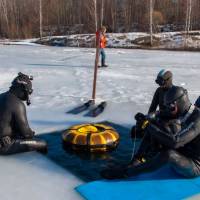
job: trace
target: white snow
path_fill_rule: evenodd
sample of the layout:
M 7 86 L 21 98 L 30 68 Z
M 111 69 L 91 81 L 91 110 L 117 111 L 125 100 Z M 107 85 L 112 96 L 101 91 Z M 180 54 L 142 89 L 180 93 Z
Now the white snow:
M 18 45 L 19 46 L 5 45 L 0 45 L 0 92 L 5 92 L 9 87 L 11 82 L 16 75 L 20 71 L 34 76 L 33 86 L 34 92 L 31 99 L 32 103 L 30 107 L 26 107 L 31 127 L 39 134 L 45 133 L 56 130 L 61 130 L 75 124 L 86 122 L 110 121 L 130 127 L 134 124 L 134 114 L 138 112 L 147 112 L 153 94 L 157 86 L 154 81 L 157 74 L 162 68 L 169 69 L 174 73 L 174 84 L 183 86 L 188 89 L 189 95 L 192 102 L 200 95 L 199 81 L 200 77 L 200 52 L 157 51 L 114 49 L 106 49 L 108 68 L 101 68 L 98 70 L 97 93 L 97 102 L 105 100 L 109 103 L 103 114 L 96 118 L 83 117 L 84 113 L 78 115 L 66 114 L 65 112 L 74 107 L 90 99 L 92 94 L 92 87 L 95 50 L 84 48 L 73 48 Z M 73 192 L 73 188 L 82 182 L 59 167 L 54 165 L 51 161 L 36 153 L 31 153 L 8 157 L 0 157 L 0 162 L 1 168 L 0 175 L 1 193 L 6 197 L 2 199 L 18 199 L 25 200 L 29 192 L 31 193 L 30 200 L 41 199 L 59 199 L 59 200 L 70 199 L 74 200 L 80 198 Z M 7 194 L 10 188 L 13 188 L 13 192 Z M 41 182 L 37 181 L 42 176 Z M 49 194 L 48 198 L 44 194 Z
M 73 190 L 77 185 L 83 183 L 65 170 L 56 165 L 43 156 L 37 153 L 33 152 L 29 153 L 19 154 L 14 156 L 0 157 L 1 169 L 0 173 L 1 193 L 1 200 L 29 200 L 57 200 L 55 199 L 64 200 L 70 200 L 83 199 Z

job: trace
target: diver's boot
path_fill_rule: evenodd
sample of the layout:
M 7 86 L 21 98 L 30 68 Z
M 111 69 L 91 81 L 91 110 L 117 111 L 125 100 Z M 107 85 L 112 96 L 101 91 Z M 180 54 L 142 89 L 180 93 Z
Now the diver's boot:
M 47 154 L 48 152 L 47 143 L 44 141 L 39 141 L 40 145 L 39 143 L 37 151 L 43 154 Z
M 27 151 L 35 151 L 39 152 L 43 154 L 47 154 L 48 152 L 47 146 L 47 142 L 43 140 L 33 139 L 30 139 L 26 140 L 21 140 L 20 142 L 21 150 L 22 148 L 24 152 Z

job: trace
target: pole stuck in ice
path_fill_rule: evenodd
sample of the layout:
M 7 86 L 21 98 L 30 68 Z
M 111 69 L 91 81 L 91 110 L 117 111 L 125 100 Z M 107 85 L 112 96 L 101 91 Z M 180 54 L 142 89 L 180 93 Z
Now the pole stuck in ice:
M 98 69 L 99 57 L 99 47 L 100 37 L 96 37 L 96 53 L 95 60 L 94 73 L 93 84 L 92 99 L 94 102 L 95 104 L 96 94 L 96 89 L 97 73 Z M 98 27 L 97 22 L 97 13 L 96 0 L 94 0 L 95 14 L 95 28 L 96 32 L 98 31 L 97 28 Z

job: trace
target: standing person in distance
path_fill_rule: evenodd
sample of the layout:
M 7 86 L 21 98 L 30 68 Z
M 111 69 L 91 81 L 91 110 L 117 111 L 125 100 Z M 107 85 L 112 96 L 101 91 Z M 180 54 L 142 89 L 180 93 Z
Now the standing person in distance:
M 97 66 L 100 67 L 107 67 L 109 66 L 105 64 L 106 56 L 104 48 L 106 47 L 107 40 L 106 39 L 105 32 L 106 34 L 106 27 L 104 26 L 102 26 L 99 31 L 96 32 L 96 47 L 99 48 L 99 57 L 101 54 L 101 66 Z

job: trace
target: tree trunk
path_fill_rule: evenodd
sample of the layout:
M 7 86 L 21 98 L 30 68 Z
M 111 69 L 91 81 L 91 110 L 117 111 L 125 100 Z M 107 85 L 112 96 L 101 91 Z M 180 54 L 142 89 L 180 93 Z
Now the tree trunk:
M 149 23 L 150 27 L 150 44 L 152 47 L 153 43 L 153 4 L 152 0 L 150 0 L 150 8 L 149 6 L 150 12 L 149 10 L 150 16 L 150 25 Z
M 101 27 L 103 25 L 104 15 L 104 0 L 101 0 Z
M 42 38 L 43 34 L 43 28 L 42 23 L 43 19 L 42 10 L 42 0 L 39 0 L 39 8 L 40 12 L 39 10 L 40 15 L 39 13 L 40 19 L 40 38 Z

